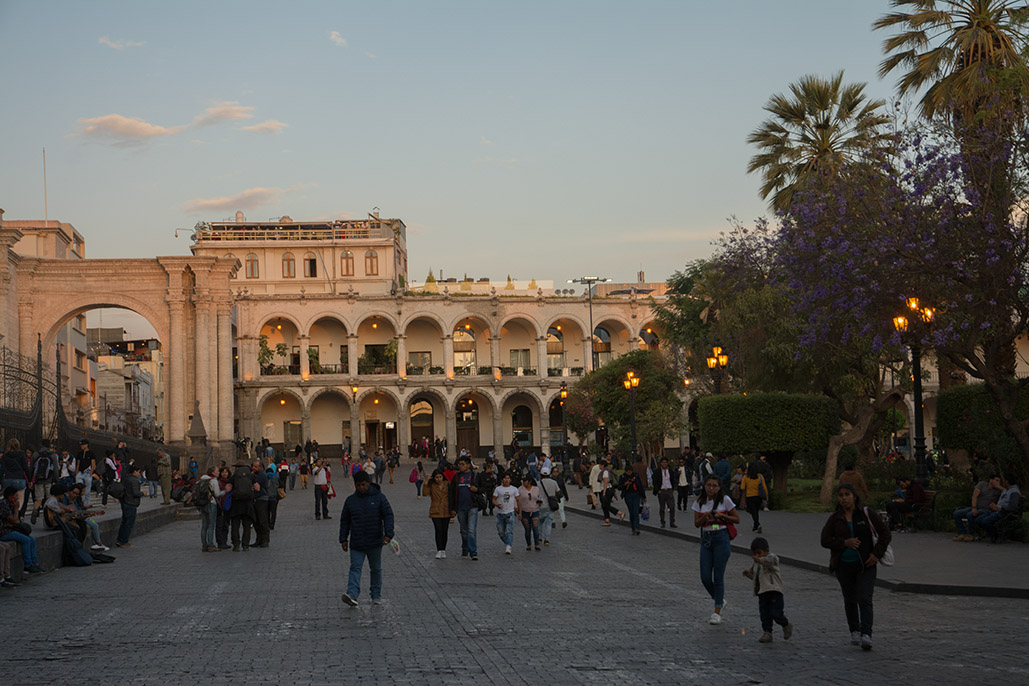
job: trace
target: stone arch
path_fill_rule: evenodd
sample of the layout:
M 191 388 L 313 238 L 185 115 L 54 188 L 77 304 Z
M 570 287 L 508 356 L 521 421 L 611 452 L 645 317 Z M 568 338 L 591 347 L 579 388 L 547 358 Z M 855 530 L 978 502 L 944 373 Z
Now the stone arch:
M 519 313 L 512 313 L 501 320 L 497 327 L 498 334 L 502 330 L 505 325 L 514 320 L 522 320 L 528 322 L 533 328 L 533 330 L 537 339 L 542 335 L 539 321 L 531 315 Z
M 445 413 L 451 413 L 453 409 L 452 403 L 449 402 L 445 394 L 433 387 L 423 386 L 424 387 L 414 388 L 408 393 L 404 395 L 400 406 L 406 408 L 410 406 L 411 402 L 419 396 L 430 396 L 439 402 L 442 408 Z
M 399 411 L 403 409 L 404 405 L 401 399 L 394 390 L 386 386 L 375 385 L 362 388 L 360 386 L 355 405 L 360 408 L 363 402 L 369 395 L 380 394 L 390 397 L 393 401 Z
M 485 331 L 489 332 L 490 337 L 495 337 L 499 331 L 499 327 L 494 328 L 488 317 L 480 314 L 469 312 L 463 312 L 451 320 L 448 325 L 443 328 L 445 335 L 451 335 L 455 329 L 462 321 L 472 319 L 481 323 Z
M 589 326 L 587 321 L 585 321 L 577 315 L 568 313 L 558 313 L 552 315 L 546 319 L 542 330 L 545 332 L 555 325 L 558 321 L 563 319 L 572 321 L 579 326 L 581 331 L 585 334 L 589 331 Z
M 281 394 L 292 396 L 298 403 L 305 413 L 308 411 L 308 407 L 301 395 L 294 390 L 284 386 L 279 386 L 266 389 L 262 394 L 258 396 L 256 405 L 259 413 L 266 401 L 274 395 Z
M 273 319 L 283 319 L 288 321 L 293 324 L 296 328 L 299 336 L 303 336 L 308 334 L 308 328 L 305 328 L 295 316 L 283 311 L 277 311 L 262 316 L 255 335 L 260 336 L 263 328 Z
M 442 318 L 432 312 L 426 311 L 419 311 L 408 316 L 402 321 L 398 330 L 400 334 L 405 335 L 409 327 L 415 320 L 422 319 L 426 319 L 431 321 L 436 324 L 439 328 L 442 336 L 447 335 L 448 331 L 446 324 Z
M 349 387 L 326 386 L 315 390 L 311 395 L 307 403 L 303 406 L 305 413 L 309 415 L 313 406 L 315 400 L 321 396 L 331 394 L 337 394 L 343 397 L 348 407 L 352 407 L 353 403 L 353 397 Z
M 395 335 L 401 331 L 394 316 L 383 310 L 373 310 L 362 314 L 355 320 L 355 324 L 352 329 L 348 327 L 348 332 L 358 332 L 362 324 L 367 320 L 375 317 L 379 317 L 388 321 L 393 328 Z
M 604 323 L 612 321 L 619 323 L 628 333 L 630 337 L 635 336 L 639 333 L 636 328 L 632 326 L 628 320 L 621 316 L 616 314 L 603 314 L 594 317 L 594 329 L 603 326 Z M 584 329 L 584 330 L 588 330 L 588 324 Z
M 530 397 L 535 405 L 535 409 L 541 417 L 545 416 L 547 409 L 543 404 L 542 400 L 536 393 L 529 389 L 525 388 L 519 388 L 510 390 L 502 396 L 500 398 L 496 406 L 499 411 L 502 411 L 508 400 L 517 395 L 522 395 Z
M 317 322 L 322 319 L 332 319 L 340 323 L 349 335 L 353 330 L 349 323 L 338 311 L 332 310 L 326 310 L 315 314 L 308 318 L 303 332 L 309 335 L 311 327 Z
M 501 410 L 502 403 L 498 405 L 496 399 L 492 393 L 485 389 L 474 387 L 462 388 L 455 392 L 453 403 L 451 404 L 450 409 L 452 411 L 456 408 L 459 401 L 469 394 L 474 393 L 486 399 L 490 406 L 491 411 L 495 414 Z
M 41 313 L 36 309 L 34 318 L 36 325 L 35 330 L 42 333 L 44 350 L 49 349 L 61 328 L 74 317 L 92 309 L 105 308 L 118 308 L 130 310 L 145 318 L 157 331 L 159 340 L 165 345 L 169 344 L 169 327 L 167 307 L 162 304 L 163 313 L 150 303 L 130 295 L 113 292 L 101 296 L 90 294 L 73 295 L 69 298 L 62 298 Z

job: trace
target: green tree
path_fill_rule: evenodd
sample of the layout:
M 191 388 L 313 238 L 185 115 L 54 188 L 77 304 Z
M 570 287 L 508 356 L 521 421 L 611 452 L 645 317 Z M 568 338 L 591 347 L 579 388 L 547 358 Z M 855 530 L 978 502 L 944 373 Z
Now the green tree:
M 764 108 L 772 116 L 748 136 L 748 142 L 756 145 L 759 151 L 748 163 L 748 172 L 760 171 L 762 175 L 761 197 L 769 200 L 773 210 L 786 211 L 799 185 L 817 173 L 838 169 L 847 163 L 862 159 L 888 146 L 890 138 L 886 128 L 889 118 L 885 112 L 883 100 L 869 100 L 864 91 L 865 83 L 843 84 L 843 70 L 827 79 L 814 75 L 807 75 L 789 86 L 790 95 L 774 94 Z
M 565 421 L 569 432 L 576 435 L 579 447 L 583 446 L 589 435 L 598 429 L 600 425 L 597 415 L 592 403 L 591 394 L 579 386 L 575 386 L 570 390 L 564 406 Z

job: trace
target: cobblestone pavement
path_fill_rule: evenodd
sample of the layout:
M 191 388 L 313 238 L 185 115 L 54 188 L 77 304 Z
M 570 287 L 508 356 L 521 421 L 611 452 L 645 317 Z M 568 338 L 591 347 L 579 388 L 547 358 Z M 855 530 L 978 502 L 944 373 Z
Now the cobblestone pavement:
M 519 527 L 513 557 L 504 557 L 492 517 L 479 519 L 479 562 L 461 559 L 458 529 L 452 525 L 448 560 L 435 561 L 427 499 L 415 499 L 413 485 L 385 486 L 397 513 L 397 535 L 403 547 L 400 555 L 384 554 L 384 605 L 368 606 L 366 575 L 359 609 L 342 605 L 346 559 L 338 545 L 338 513 L 343 497 L 332 500 L 333 520 L 314 521 L 312 491 L 295 491 L 282 504 L 270 548 L 238 553 L 201 554 L 198 522 L 177 522 L 134 540 L 134 548 L 116 551 L 116 564 L 55 571 L 0 594 L 0 615 L 7 627 L 21 627 L 15 640 L 7 639 L 0 661 L 5 683 L 56 684 L 90 681 L 114 684 L 342 684 L 370 678 L 374 684 L 817 684 L 1029 682 L 1029 667 L 1020 638 L 1029 635 L 1029 602 L 876 592 L 875 651 L 866 654 L 849 645 L 838 588 L 830 576 L 784 567 L 787 614 L 797 627 L 793 640 L 761 645 L 757 603 L 741 573 L 748 560 L 737 554 L 729 562 L 726 622 L 718 627 L 706 624 L 712 605 L 698 581 L 698 545 L 647 534 L 635 538 L 619 527 L 601 528 L 596 520 L 570 514 L 568 529 L 555 529 L 552 547 L 525 553 Z

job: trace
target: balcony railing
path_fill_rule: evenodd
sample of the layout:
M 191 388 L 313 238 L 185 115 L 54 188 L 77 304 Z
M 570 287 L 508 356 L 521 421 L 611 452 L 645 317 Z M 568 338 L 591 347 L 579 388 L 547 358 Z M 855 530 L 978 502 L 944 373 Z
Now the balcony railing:
M 344 374 L 348 373 L 348 366 L 343 364 L 312 364 L 310 370 L 310 374 Z
M 261 375 L 300 375 L 300 365 L 270 365 L 261 369 Z
M 242 226 L 208 225 L 195 230 L 193 236 L 195 241 L 253 241 L 270 240 L 293 241 L 334 241 L 392 237 L 392 230 L 389 225 L 382 222 L 344 222 L 344 223 L 313 225 L 246 225 Z
M 377 375 L 396 374 L 396 367 L 393 365 L 378 365 L 358 362 L 358 373 L 362 375 Z
M 529 367 L 500 367 L 502 377 L 503 376 L 536 376 L 536 369 Z

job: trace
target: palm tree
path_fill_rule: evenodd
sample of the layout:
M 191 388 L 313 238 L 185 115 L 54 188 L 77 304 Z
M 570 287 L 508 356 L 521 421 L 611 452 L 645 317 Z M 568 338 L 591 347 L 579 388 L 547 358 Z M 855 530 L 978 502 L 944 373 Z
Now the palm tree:
M 887 14 L 873 24 L 874 30 L 898 28 L 902 31 L 886 39 L 882 46 L 888 57 L 881 63 L 879 72 L 882 77 L 899 68 L 906 69 L 898 84 L 898 93 L 904 95 L 926 88 L 920 103 L 921 114 L 930 117 L 949 112 L 966 121 L 980 112 L 982 105 L 998 95 L 998 87 L 1010 88 L 1019 100 L 1029 89 L 1029 74 L 1022 53 L 1029 41 L 1025 28 L 1029 18 L 1029 5 L 1023 0 L 891 0 L 892 7 L 911 10 Z M 1010 107 L 1010 99 L 1002 105 Z
M 791 97 L 781 94 L 773 95 L 764 109 L 774 115 L 748 136 L 748 142 L 757 145 L 760 152 L 749 161 L 748 172 L 761 171 L 764 180 L 759 194 L 766 199 L 772 196 L 770 203 L 773 209 L 784 212 L 788 208 L 799 185 L 819 172 L 831 171 L 886 147 L 890 139 L 885 127 L 889 120 L 883 109 L 886 103 L 882 100 L 869 100 L 864 91 L 865 83 L 843 84 L 843 70 L 828 79 L 808 74 L 790 86 Z

